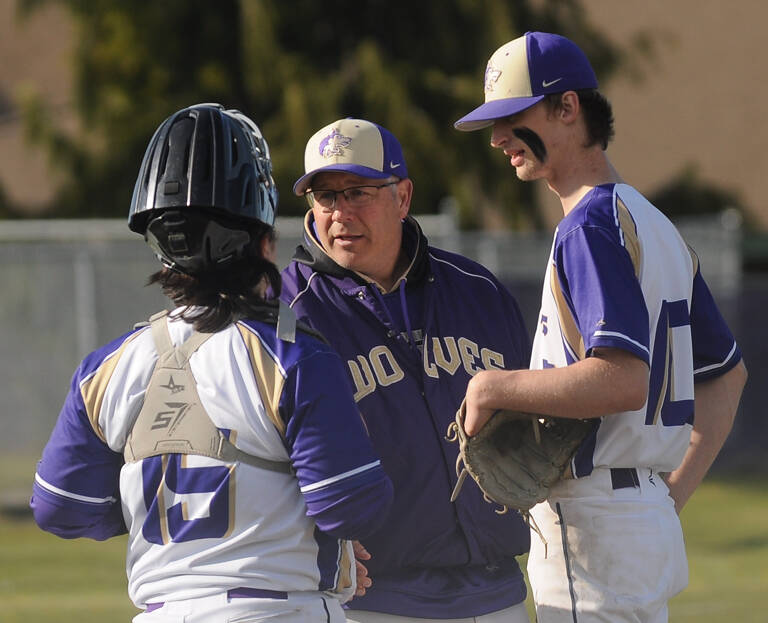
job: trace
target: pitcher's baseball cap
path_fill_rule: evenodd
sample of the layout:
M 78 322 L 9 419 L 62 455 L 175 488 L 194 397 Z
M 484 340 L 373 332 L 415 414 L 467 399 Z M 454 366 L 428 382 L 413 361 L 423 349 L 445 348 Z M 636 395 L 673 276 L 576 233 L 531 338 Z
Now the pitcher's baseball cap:
M 564 36 L 540 32 L 527 32 L 525 35 L 505 44 L 495 51 L 488 61 L 484 78 L 485 103 L 455 122 L 454 127 L 462 131 L 471 131 L 491 126 L 496 119 L 508 117 L 532 106 L 549 94 L 582 89 L 596 89 L 598 84 L 595 74 L 586 56 L 578 46 Z
M 394 176 L 401 178 L 409 177 L 400 144 L 393 134 L 381 126 L 366 120 L 345 117 L 326 126 L 314 134 L 309 140 L 305 149 L 305 174 L 294 183 L 293 191 L 297 195 L 302 195 L 309 186 L 313 177 L 320 172 L 345 172 L 368 178 L 382 179 Z

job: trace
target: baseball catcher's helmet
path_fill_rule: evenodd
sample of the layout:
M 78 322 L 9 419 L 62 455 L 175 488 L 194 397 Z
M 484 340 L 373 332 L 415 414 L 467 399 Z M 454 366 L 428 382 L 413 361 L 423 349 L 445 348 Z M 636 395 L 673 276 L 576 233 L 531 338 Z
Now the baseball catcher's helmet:
M 248 256 L 256 250 L 258 239 L 254 234 L 274 225 L 278 199 L 278 193 L 271 172 L 272 168 L 268 146 L 257 125 L 238 110 L 226 110 L 220 104 L 197 104 L 174 113 L 159 126 L 149 144 L 144 156 L 134 190 L 129 215 L 129 228 L 143 236 L 165 265 L 180 271 L 193 274 L 221 267 L 236 259 Z

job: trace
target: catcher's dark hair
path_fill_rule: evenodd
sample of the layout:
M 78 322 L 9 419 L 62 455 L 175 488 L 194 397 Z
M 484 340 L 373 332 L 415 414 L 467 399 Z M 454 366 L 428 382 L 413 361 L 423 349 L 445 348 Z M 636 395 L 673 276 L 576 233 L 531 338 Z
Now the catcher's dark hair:
M 241 319 L 258 317 L 263 313 L 265 300 L 278 299 L 281 289 L 281 277 L 276 265 L 264 257 L 251 255 L 230 263 L 222 270 L 210 270 L 192 275 L 180 272 L 166 266 L 148 277 L 147 285 L 159 284 L 164 294 L 179 306 L 190 306 L 180 314 L 184 320 L 192 324 L 196 331 L 211 333 L 216 332 Z M 267 238 L 271 244 L 275 241 L 275 230 L 271 227 L 263 226 L 259 240 Z
M 614 118 L 610 102 L 596 89 L 576 90 L 584 117 L 587 133 L 587 142 L 585 147 L 590 147 L 599 144 L 603 150 L 607 149 L 608 143 L 614 138 Z M 562 99 L 562 93 L 554 93 L 546 96 L 544 100 L 551 111 L 559 109 Z

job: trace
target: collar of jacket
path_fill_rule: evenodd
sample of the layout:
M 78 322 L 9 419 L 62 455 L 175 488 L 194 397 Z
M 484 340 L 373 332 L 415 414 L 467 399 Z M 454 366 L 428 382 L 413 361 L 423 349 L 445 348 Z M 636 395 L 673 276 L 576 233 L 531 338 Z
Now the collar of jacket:
M 313 271 L 330 275 L 339 278 L 350 279 L 360 285 L 367 285 L 371 283 L 358 273 L 338 265 L 325 251 L 315 236 L 313 230 L 313 216 L 311 210 L 305 215 L 304 224 L 303 241 L 296 249 L 293 257 L 294 261 L 309 266 Z M 403 222 L 403 234 L 402 243 L 411 261 L 409 267 L 404 276 L 409 284 L 416 284 L 425 278 L 428 273 L 429 267 L 427 247 L 428 243 L 417 221 L 409 215 Z

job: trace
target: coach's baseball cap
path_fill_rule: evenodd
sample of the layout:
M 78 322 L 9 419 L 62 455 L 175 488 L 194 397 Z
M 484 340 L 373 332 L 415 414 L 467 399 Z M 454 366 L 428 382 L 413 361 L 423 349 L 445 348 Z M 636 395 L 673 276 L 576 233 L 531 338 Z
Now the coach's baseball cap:
M 295 182 L 293 190 L 296 195 L 302 195 L 309 186 L 313 177 L 320 172 L 346 172 L 368 178 L 382 179 L 394 176 L 406 178 L 408 174 L 401 147 L 394 135 L 380 125 L 362 119 L 346 118 L 335 121 L 314 134 L 309 140 L 305 149 L 305 174 Z
M 560 35 L 540 32 L 528 32 L 523 36 L 508 42 L 495 51 L 488 61 L 484 77 L 485 103 L 455 122 L 454 127 L 462 131 L 471 131 L 491 126 L 496 119 L 504 118 L 522 111 L 536 104 L 548 94 L 583 89 L 596 89 L 598 84 L 595 74 L 584 52 L 570 40 Z

